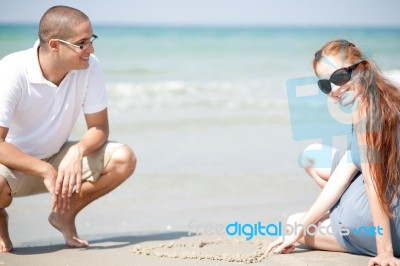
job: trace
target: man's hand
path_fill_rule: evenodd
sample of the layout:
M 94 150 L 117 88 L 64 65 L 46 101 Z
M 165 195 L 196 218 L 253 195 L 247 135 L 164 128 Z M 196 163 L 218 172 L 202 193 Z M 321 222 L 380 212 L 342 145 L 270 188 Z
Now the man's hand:
M 56 212 L 58 211 L 63 212 L 70 208 L 70 198 L 76 188 L 76 193 L 79 193 L 82 183 L 82 156 L 77 145 L 73 145 L 75 146 L 71 146 L 67 153 L 62 160 L 59 166 L 55 186 L 56 205 L 54 211 Z
M 55 183 L 57 176 L 57 172 L 56 170 L 51 164 L 43 162 L 46 164 L 46 169 L 43 173 L 42 176 L 44 179 L 44 183 L 50 194 L 52 199 L 52 210 L 54 211 L 56 206 L 57 200 L 57 198 L 55 192 Z

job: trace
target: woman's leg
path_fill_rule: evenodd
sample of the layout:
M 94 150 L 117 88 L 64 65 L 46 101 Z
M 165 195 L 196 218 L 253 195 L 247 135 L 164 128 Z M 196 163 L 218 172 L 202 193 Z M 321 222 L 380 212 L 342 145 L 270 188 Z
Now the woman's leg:
M 334 156 L 337 150 L 335 148 L 323 145 L 316 143 L 317 144 L 312 144 L 305 149 L 301 156 L 301 165 L 309 176 L 315 181 L 320 188 L 323 188 L 326 184 L 330 176 L 331 172 L 331 167 Z
M 344 248 L 340 246 L 332 232 L 331 224 L 328 213 L 314 226 L 308 226 L 306 229 L 306 235 L 298 240 L 299 243 L 311 248 L 314 249 L 331 251 L 346 252 Z M 292 215 L 288 218 L 287 223 L 293 227 L 289 230 L 301 226 L 300 221 L 305 213 L 297 213 Z

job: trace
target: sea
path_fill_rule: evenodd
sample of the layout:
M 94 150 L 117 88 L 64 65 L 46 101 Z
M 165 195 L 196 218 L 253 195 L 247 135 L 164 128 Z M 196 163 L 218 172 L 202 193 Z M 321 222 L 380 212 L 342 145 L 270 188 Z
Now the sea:
M 331 28 L 273 27 L 219 27 L 115 26 L 93 25 L 94 33 L 100 37 L 94 42 L 95 54 L 102 64 L 113 109 L 140 115 L 144 119 L 150 118 L 162 108 L 185 110 L 179 116 L 189 117 L 193 115 L 215 115 L 213 109 L 250 112 L 269 109 L 274 116 L 273 107 L 287 101 L 286 82 L 290 79 L 313 76 L 311 61 L 315 52 L 326 42 L 333 39 L 346 39 L 354 43 L 379 65 L 382 71 L 397 79 L 400 77 L 399 55 L 400 28 Z M 31 47 L 37 39 L 37 25 L 0 25 L 0 58 L 10 53 Z M 163 109 L 162 116 L 166 115 Z
M 321 99 L 311 64 L 315 52 L 327 42 L 334 39 L 346 39 L 352 42 L 379 66 L 384 75 L 395 82 L 400 82 L 400 28 L 325 27 L 260 27 L 103 25 L 92 25 L 97 38 L 94 43 L 95 55 L 100 60 L 104 73 L 109 98 L 110 138 L 126 143 L 132 147 L 138 158 L 138 165 L 132 179 L 102 200 L 102 204 L 109 204 L 115 219 L 107 216 L 103 222 L 90 229 L 93 223 L 89 214 L 79 221 L 88 233 L 110 232 L 109 223 L 120 225 L 121 230 L 160 230 L 183 229 L 193 218 L 198 223 L 284 217 L 293 209 L 306 207 L 314 195 L 303 195 L 284 210 L 271 206 L 289 200 L 283 195 L 300 193 L 294 187 L 302 187 L 308 180 L 298 163 L 299 154 L 311 142 L 321 142 L 321 133 L 315 133 L 321 127 L 310 122 L 314 114 L 320 120 L 327 116 L 323 111 L 329 104 L 325 98 L 315 101 L 314 95 Z M 37 39 L 37 25 L 0 25 L 0 59 L 10 53 L 32 47 Z M 39 206 L 19 201 L 14 214 L 38 211 Z M 79 138 L 85 131 L 84 121 L 79 120 L 71 138 Z M 21 239 L 27 236 L 40 237 L 31 232 L 24 232 L 14 229 Z M 322 142 L 333 143 L 339 136 L 333 134 L 330 138 L 323 137 Z M 307 88 L 305 95 L 311 97 L 301 98 L 300 87 Z M 48 197 L 37 197 L 36 201 L 48 202 Z M 98 216 L 102 216 L 103 206 L 98 204 Z M 92 214 L 97 215 L 97 209 L 92 209 Z

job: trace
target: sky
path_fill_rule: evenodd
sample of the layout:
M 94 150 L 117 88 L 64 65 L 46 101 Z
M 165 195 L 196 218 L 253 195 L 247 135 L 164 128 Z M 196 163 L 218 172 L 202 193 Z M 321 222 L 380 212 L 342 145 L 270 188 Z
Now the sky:
M 325 26 L 335 26 L 400 27 L 400 0 L 336 0 L 332 1 L 316 0 L 87 0 L 73 1 L 37 0 L 33 1 L 23 0 L 0 0 L 0 23 L 37 23 L 44 12 L 53 5 L 67 5 L 75 7 L 86 13 L 94 24 L 126 24 L 149 25 L 177 25 L 181 26 L 200 25 L 235 26 L 312 26 L 316 27 Z

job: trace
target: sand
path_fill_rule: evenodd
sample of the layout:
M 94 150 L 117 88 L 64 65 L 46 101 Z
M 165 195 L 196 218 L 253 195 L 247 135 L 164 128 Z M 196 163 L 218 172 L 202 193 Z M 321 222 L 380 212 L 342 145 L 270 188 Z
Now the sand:
M 230 237 L 225 234 L 214 234 L 188 235 L 200 226 L 213 225 L 225 225 L 238 221 L 242 223 L 253 223 L 259 221 L 267 223 L 285 222 L 290 214 L 306 210 L 316 198 L 320 190 L 297 165 L 297 157 L 308 143 L 293 141 L 287 124 L 248 118 L 233 124 L 210 121 L 207 127 L 196 122 L 163 127 L 157 124 L 119 135 L 115 138 L 132 146 L 140 159 L 134 175 L 113 192 L 94 202 L 78 215 L 76 223 L 80 236 L 90 241 L 90 247 L 82 249 L 65 248 L 61 234 L 48 224 L 47 219 L 50 208 L 50 199 L 48 195 L 39 195 L 26 198 L 16 198 L 7 210 L 10 217 L 10 234 L 15 248 L 10 254 L 0 254 L 0 265 L 60 266 L 101 265 L 114 266 L 125 265 L 278 265 L 367 265 L 369 257 L 333 252 L 311 251 L 299 246 L 292 254 L 266 256 L 264 250 L 276 237 L 257 237 L 248 242 L 242 237 Z M 177 141 L 171 142 L 171 135 Z
M 0 265 L 28 265 L 32 266 L 77 265 L 116 265 L 203 265 L 224 265 L 228 266 L 243 265 L 344 265 L 367 265 L 369 258 L 364 256 L 360 256 L 342 253 L 318 251 L 311 251 L 301 246 L 290 254 L 266 256 L 264 252 L 268 242 L 264 240 L 246 241 L 239 239 L 196 236 L 189 237 L 186 232 L 172 232 L 168 233 L 136 234 L 128 233 L 122 235 L 106 236 L 98 238 L 90 235 L 91 243 L 90 248 L 80 249 L 65 248 L 62 243 L 49 245 L 47 241 L 31 243 L 24 247 L 16 247 L 11 254 L 0 254 Z

